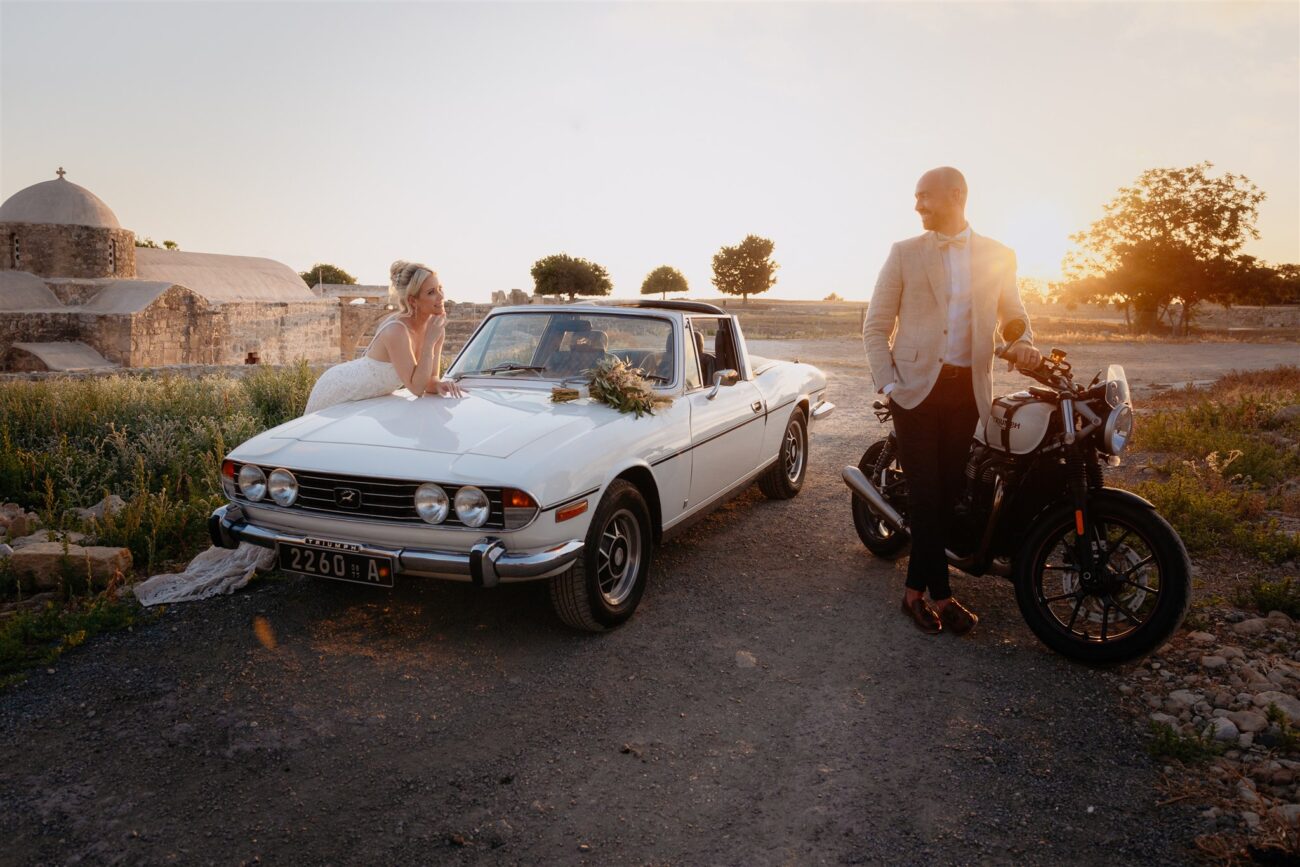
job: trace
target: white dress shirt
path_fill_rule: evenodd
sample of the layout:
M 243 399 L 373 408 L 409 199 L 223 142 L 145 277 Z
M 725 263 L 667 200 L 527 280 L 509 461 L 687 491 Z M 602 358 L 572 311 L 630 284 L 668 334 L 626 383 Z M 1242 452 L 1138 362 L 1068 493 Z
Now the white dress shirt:
M 968 225 L 952 239 L 965 239 L 961 245 L 952 244 L 941 250 L 949 278 L 950 296 L 948 311 L 947 340 L 942 362 L 952 366 L 970 367 L 972 363 L 972 353 L 971 332 L 972 328 L 971 269 L 971 229 Z M 942 243 L 950 237 L 936 232 L 937 239 Z

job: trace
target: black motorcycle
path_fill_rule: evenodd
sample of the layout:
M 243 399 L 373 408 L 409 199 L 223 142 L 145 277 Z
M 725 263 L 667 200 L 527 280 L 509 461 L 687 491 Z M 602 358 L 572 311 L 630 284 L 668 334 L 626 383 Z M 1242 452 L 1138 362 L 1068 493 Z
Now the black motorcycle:
M 1011 578 L 1022 615 L 1035 634 L 1050 648 L 1075 661 L 1096 665 L 1118 664 L 1147 654 L 1168 640 L 1184 619 L 1190 600 L 1190 563 L 1182 540 L 1151 503 L 1132 493 L 1104 486 L 1102 464 L 1117 465 L 1134 428 L 1131 398 L 1123 368 L 1115 364 L 1085 387 L 1075 384 L 1066 353 L 1054 348 L 1036 369 L 1017 369 L 1040 384 L 994 399 L 990 417 L 976 430 L 965 469 L 966 485 L 955 510 L 949 563 L 970 575 L 996 574 Z M 867 448 L 857 467 L 846 467 L 841 474 L 852 491 L 853 520 L 862 543 L 876 556 L 893 559 L 909 548 L 905 473 L 898 462 L 895 433 Z M 1024 322 L 1013 322 L 1002 332 L 1008 345 L 1023 333 Z M 892 418 L 889 406 L 878 401 L 873 405 L 882 424 Z

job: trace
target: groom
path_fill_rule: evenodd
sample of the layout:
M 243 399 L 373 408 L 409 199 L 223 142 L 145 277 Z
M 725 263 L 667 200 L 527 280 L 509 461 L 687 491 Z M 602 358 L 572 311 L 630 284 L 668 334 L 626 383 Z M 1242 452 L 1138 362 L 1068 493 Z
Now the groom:
M 964 216 L 968 185 L 955 168 L 943 167 L 926 172 L 917 183 L 914 200 L 926 233 L 894 244 L 875 286 L 863 332 L 868 360 L 877 389 L 891 402 L 901 464 L 907 479 L 912 544 L 902 611 L 922 632 L 966 634 L 979 618 L 951 596 L 945 552 L 953 509 L 964 480 L 964 465 L 977 421 L 988 416 L 992 399 L 991 375 L 997 322 L 1025 321 L 1025 332 L 1008 353 L 1009 362 L 1031 368 L 1041 361 L 1016 284 L 1016 267 L 1014 251 L 991 239 L 973 233 Z

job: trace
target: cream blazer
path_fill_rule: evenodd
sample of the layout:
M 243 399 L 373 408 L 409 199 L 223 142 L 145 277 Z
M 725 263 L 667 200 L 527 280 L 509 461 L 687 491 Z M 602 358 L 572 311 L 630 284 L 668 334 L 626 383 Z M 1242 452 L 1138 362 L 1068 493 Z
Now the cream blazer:
M 947 341 L 949 280 L 934 231 L 894 244 L 877 281 L 863 329 L 863 337 L 871 372 L 878 391 L 892 381 L 891 400 L 906 409 L 915 408 L 930 392 L 938 378 Z M 1025 321 L 1025 332 L 1020 341 L 1033 342 L 1028 317 L 1017 290 L 1015 254 L 1011 249 L 987 237 L 971 233 L 972 373 L 974 393 L 982 421 L 988 418 L 992 397 L 992 364 L 1000 326 L 1017 319 Z

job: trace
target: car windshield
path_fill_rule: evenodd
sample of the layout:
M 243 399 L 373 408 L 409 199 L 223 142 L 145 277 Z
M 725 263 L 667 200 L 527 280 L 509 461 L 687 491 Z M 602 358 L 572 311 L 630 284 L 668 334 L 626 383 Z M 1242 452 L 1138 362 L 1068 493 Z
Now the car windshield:
M 585 376 L 601 359 L 620 359 L 657 384 L 670 384 L 674 379 L 674 349 L 671 321 L 657 317 L 564 311 L 506 313 L 492 317 L 465 348 L 447 374 L 453 377 L 479 375 L 506 378 L 566 379 Z

